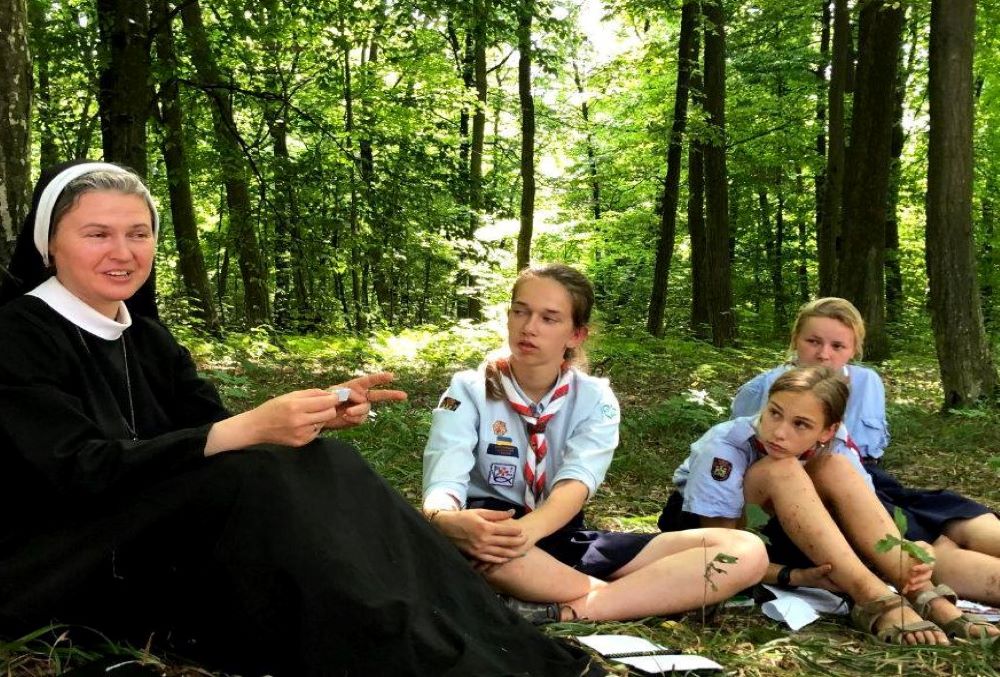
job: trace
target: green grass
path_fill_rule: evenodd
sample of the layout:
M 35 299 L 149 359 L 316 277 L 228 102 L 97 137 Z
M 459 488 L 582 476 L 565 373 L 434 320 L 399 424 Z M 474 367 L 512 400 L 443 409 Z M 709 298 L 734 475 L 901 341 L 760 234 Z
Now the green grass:
M 330 386 L 365 370 L 395 370 L 399 386 L 411 395 L 408 403 L 381 407 L 376 420 L 343 434 L 416 506 L 421 491 L 421 455 L 432 410 L 454 370 L 474 366 L 501 341 L 494 329 L 462 325 L 451 330 L 408 331 L 399 336 L 383 335 L 374 339 L 287 337 L 276 343 L 263 334 L 231 336 L 219 344 L 184 335 L 204 373 L 218 384 L 230 408 L 243 410 L 281 392 L 300 387 Z M 606 330 L 588 345 L 595 372 L 610 378 L 623 407 L 622 441 L 606 481 L 588 509 L 591 522 L 603 528 L 655 532 L 655 518 L 671 490 L 671 474 L 687 454 L 688 446 L 712 424 L 725 418 L 732 392 L 751 376 L 778 363 L 785 353 L 779 344 L 722 350 L 680 337 L 660 339 Z M 991 648 L 968 644 L 950 647 L 908 648 L 885 646 L 835 620 L 823 620 L 791 634 L 753 610 L 725 610 L 704 629 L 696 612 L 680 619 L 649 619 L 634 623 L 583 623 L 551 625 L 547 631 L 559 635 L 619 632 L 644 635 L 663 644 L 707 656 L 724 665 L 729 674 L 756 676 L 794 674 L 862 675 L 872 674 L 1000 675 L 1000 643 Z M 934 355 L 910 351 L 879 367 L 886 383 L 892 442 L 885 460 L 886 467 L 910 484 L 927 487 L 944 485 L 997 508 L 1000 504 L 1000 471 L 996 459 L 1000 445 L 1000 410 L 987 408 L 951 415 L 939 414 L 940 391 Z M 93 632 L 59 629 L 0 646 L 0 669 L 11 675 L 53 674 L 110 650 L 146 660 L 161 661 L 145 652 L 93 641 Z M 201 671 L 168 660 L 161 664 L 166 674 L 194 674 Z

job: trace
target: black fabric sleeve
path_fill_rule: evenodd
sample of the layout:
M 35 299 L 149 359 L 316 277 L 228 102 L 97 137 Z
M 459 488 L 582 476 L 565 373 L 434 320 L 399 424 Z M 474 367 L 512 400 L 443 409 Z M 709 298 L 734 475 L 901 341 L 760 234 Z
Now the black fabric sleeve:
M 79 342 L 72 341 L 74 334 L 58 323 L 50 323 L 28 312 L 13 319 L 6 312 L 0 323 L 0 342 L 4 353 L 0 363 L 0 454 L 16 454 L 39 473 L 58 495 L 94 496 L 122 489 L 133 490 L 204 458 L 204 446 L 214 418 L 226 414 L 210 385 L 198 378 L 188 357 L 187 368 L 175 377 L 176 394 L 187 394 L 177 428 L 165 429 L 145 440 L 115 439 L 101 422 L 120 417 L 116 404 L 94 396 L 93 372 Z M 160 371 L 168 381 L 180 357 L 164 353 Z M 214 398 L 215 405 L 199 419 L 193 412 Z
M 198 375 L 196 367 L 189 351 L 178 343 L 170 332 L 161 323 L 141 318 L 134 326 L 134 340 L 137 345 L 144 374 L 161 405 L 166 409 L 175 428 L 197 427 L 226 419 L 232 415 L 223 405 L 214 385 Z

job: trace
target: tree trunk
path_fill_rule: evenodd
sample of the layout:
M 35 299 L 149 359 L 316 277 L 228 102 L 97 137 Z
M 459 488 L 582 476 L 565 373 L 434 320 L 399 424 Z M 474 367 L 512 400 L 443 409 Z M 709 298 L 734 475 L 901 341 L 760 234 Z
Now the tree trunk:
M 909 46 L 907 62 L 903 64 L 903 53 L 902 44 L 898 57 L 898 66 L 897 85 L 895 89 L 893 129 L 892 136 L 889 199 L 887 204 L 885 269 L 887 321 L 891 324 L 899 323 L 902 318 L 904 297 L 903 280 L 900 261 L 898 222 L 897 216 L 901 175 L 901 158 L 906 139 L 903 124 L 905 96 L 909 77 L 913 69 L 918 43 L 917 21 L 912 21 L 910 27 Z
M 574 59 L 572 63 L 573 67 L 574 79 L 578 93 L 581 97 L 581 115 L 586 133 L 586 146 L 588 170 L 591 192 L 591 208 L 595 220 L 599 220 L 601 216 L 601 195 L 597 161 L 593 135 L 590 123 L 589 103 L 586 98 L 586 94 L 579 68 L 578 62 Z
M 766 292 L 762 277 L 762 267 L 766 266 L 770 274 L 774 252 L 774 238 L 770 216 L 770 206 L 766 189 L 760 188 L 758 192 L 759 229 L 763 239 L 763 252 L 760 251 L 761 237 L 753 238 L 753 286 L 752 295 L 754 312 L 759 314 L 763 306 L 763 297 Z M 775 292 L 772 287 L 772 301 Z M 774 323 L 774 318 L 772 318 L 772 328 Z
M 827 109 L 829 93 L 829 86 L 826 73 L 830 63 L 830 48 L 832 20 L 831 0 L 822 0 L 821 18 L 820 57 L 815 73 L 818 81 L 818 87 L 816 99 L 816 119 L 818 132 L 815 141 L 815 147 L 818 158 L 824 166 L 818 168 L 814 174 L 815 218 L 815 230 L 818 243 L 825 224 L 824 213 L 826 174 L 825 164 L 827 159 Z M 808 300 L 808 279 L 805 280 L 806 292 L 801 294 L 803 271 L 800 263 L 799 275 L 801 303 Z M 805 224 L 799 219 L 800 245 L 801 249 Z M 802 250 L 799 254 L 801 259 Z
M 831 295 L 836 287 L 837 270 L 841 249 L 839 245 L 841 235 L 845 153 L 845 121 L 844 100 L 850 66 L 849 61 L 850 30 L 849 13 L 847 0 L 833 0 L 833 38 L 827 108 L 828 115 L 827 162 L 824 179 L 822 208 L 819 215 L 817 231 L 819 270 L 819 293 L 821 297 Z
M 773 297 L 773 331 L 775 336 L 782 337 L 786 335 L 786 307 L 783 268 L 784 260 L 784 228 L 785 196 L 782 188 L 779 184 L 778 191 L 774 230 L 774 239 L 770 264 L 770 269 Z
M 967 406 L 994 393 L 997 376 L 983 326 L 975 267 L 971 212 L 973 177 L 972 137 L 973 130 L 972 82 L 973 38 L 975 31 L 975 0 L 932 0 L 929 63 L 929 85 L 930 123 L 928 165 L 926 250 L 931 312 L 946 408 Z
M 706 290 L 708 272 L 704 204 L 704 143 L 699 139 L 690 136 L 688 150 L 688 190 L 687 213 L 688 228 L 691 245 L 691 331 L 697 338 L 707 339 L 711 338 L 710 319 Z M 693 38 L 695 55 L 692 65 L 692 73 L 690 85 L 690 93 L 692 104 L 701 107 L 704 99 L 702 91 L 703 84 L 700 71 L 697 67 L 698 61 L 700 28 L 696 26 Z
M 273 314 L 275 327 L 281 330 L 311 331 L 322 321 L 319 313 L 314 310 L 309 290 L 310 268 L 315 258 L 305 255 L 309 247 L 303 240 L 296 188 L 299 182 L 295 164 L 290 158 L 287 143 L 291 94 L 288 83 L 296 78 L 295 61 L 290 66 L 276 61 L 267 66 L 264 75 L 265 89 L 275 97 L 263 104 L 263 114 L 271 141 L 274 161 L 269 194 L 274 220 L 274 232 L 271 259 L 274 270 Z M 259 5 L 263 12 L 261 26 L 272 25 L 284 20 L 278 0 L 265 0 Z M 283 47 L 268 31 L 264 32 L 263 48 L 266 53 L 278 55 Z
M 726 76 L 725 15 L 722 0 L 716 0 L 704 3 L 703 9 L 706 20 L 704 60 L 705 104 L 710 126 L 714 128 L 713 141 L 704 148 L 707 261 L 708 268 L 707 293 L 713 344 L 719 347 L 732 345 L 736 337 L 736 318 L 733 307 L 731 273 L 728 179 L 726 160 L 725 107 Z
M 346 135 L 345 146 L 352 159 L 349 178 L 350 191 L 349 220 L 351 235 L 351 281 L 355 328 L 358 333 L 367 332 L 367 301 L 362 299 L 367 287 L 359 274 L 362 266 L 359 243 L 359 215 L 357 173 L 352 150 L 352 137 L 354 130 L 352 75 L 350 56 L 351 47 L 345 36 L 342 48 L 342 56 L 344 60 L 344 69 L 345 131 Z M 341 15 L 341 34 L 346 35 Z
M 518 28 L 517 32 L 519 56 L 518 73 L 518 86 L 521 114 L 521 144 L 520 173 L 522 184 L 520 211 L 520 228 L 517 246 L 517 270 L 522 270 L 530 264 L 535 196 L 534 153 L 535 119 L 533 98 L 531 88 L 531 68 L 532 54 L 531 35 L 535 0 L 520 0 L 518 11 Z
M 229 218 L 228 240 L 236 249 L 240 272 L 244 287 L 245 313 L 246 323 L 251 327 L 269 323 L 271 318 L 268 285 L 268 273 L 252 218 L 247 161 L 243 153 L 243 142 L 238 132 L 229 98 L 207 37 L 198 0 L 189 0 L 182 5 L 181 13 L 194 67 L 210 101 L 216 140 L 226 192 L 226 201 Z
M 57 164 L 60 160 L 52 125 L 54 114 L 51 92 L 50 64 L 51 60 L 49 46 L 52 39 L 47 33 L 49 29 L 45 14 L 48 4 L 38 0 L 28 0 L 29 42 L 35 46 L 32 58 L 37 76 L 34 95 L 35 118 L 38 122 L 40 166 L 44 168 Z
M 30 169 L 31 147 L 30 139 L 31 117 L 31 60 L 28 43 L 28 20 L 25 0 L 0 1 L 0 26 L 4 27 L 3 37 L 0 41 L 0 140 L 0 270 L 5 267 L 13 251 L 15 240 L 30 207 L 31 195 Z
M 861 313 L 866 325 L 866 356 L 874 360 L 886 359 L 890 352 L 885 327 L 884 263 L 886 208 L 888 197 L 893 117 L 898 53 L 903 25 L 904 9 L 881 0 L 869 0 L 860 10 L 859 54 L 851 129 L 851 143 L 846 156 L 846 165 L 852 170 L 845 175 L 843 205 L 843 251 L 836 280 L 837 294 L 853 302 Z
M 995 323 L 994 312 L 994 280 L 998 272 L 998 258 L 994 247 L 996 206 L 991 196 L 995 194 L 988 180 L 981 202 L 982 234 L 983 232 L 980 260 L 981 287 L 980 291 L 984 324 L 987 333 L 991 333 Z
M 668 145 L 666 177 L 663 185 L 659 234 L 656 248 L 652 287 L 647 322 L 647 331 L 655 336 L 662 336 L 664 311 L 675 237 L 683 138 L 686 126 L 689 89 L 692 65 L 692 49 L 695 44 L 693 37 L 695 25 L 698 19 L 699 9 L 697 0 L 689 0 L 683 4 L 678 45 L 678 65 L 672 126 Z
M 189 168 L 183 130 L 184 122 L 176 75 L 177 63 L 172 26 L 172 16 L 167 0 L 155 0 L 152 9 L 158 25 L 155 41 L 160 74 L 163 79 L 159 88 L 160 120 L 163 127 L 162 152 L 166 166 L 170 208 L 179 262 L 178 271 L 187 296 L 204 328 L 215 335 L 221 333 L 221 326 L 213 301 L 205 264 L 200 245 L 190 183 Z
M 473 0 L 472 30 L 473 62 L 473 76 L 477 102 L 472 124 L 469 171 L 469 216 L 468 239 L 473 240 L 480 225 L 480 218 L 483 208 L 483 159 L 488 83 L 487 77 L 486 56 L 487 27 L 491 10 L 491 0 Z M 483 316 L 481 297 L 475 290 L 477 285 L 475 277 L 469 274 L 467 281 L 470 292 L 468 299 L 468 317 L 475 320 L 481 320 Z
M 151 111 L 152 91 L 150 85 L 149 22 L 147 0 L 97 0 L 98 24 L 104 63 L 99 76 L 99 102 L 104 158 L 108 161 L 121 163 L 145 178 L 147 170 L 147 144 L 146 123 Z

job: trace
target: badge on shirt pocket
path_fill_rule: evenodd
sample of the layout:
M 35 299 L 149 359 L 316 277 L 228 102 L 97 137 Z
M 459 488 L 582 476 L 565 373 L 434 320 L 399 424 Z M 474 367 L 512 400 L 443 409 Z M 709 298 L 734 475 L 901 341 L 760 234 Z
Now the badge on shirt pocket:
M 488 479 L 489 484 L 496 486 L 507 487 L 513 487 L 516 474 L 517 465 L 502 463 L 492 463 L 490 467 Z
M 496 455 L 517 458 L 519 455 L 518 447 L 514 446 L 511 438 L 498 434 L 497 438 L 495 443 L 490 443 L 487 448 L 486 453 L 490 455 Z

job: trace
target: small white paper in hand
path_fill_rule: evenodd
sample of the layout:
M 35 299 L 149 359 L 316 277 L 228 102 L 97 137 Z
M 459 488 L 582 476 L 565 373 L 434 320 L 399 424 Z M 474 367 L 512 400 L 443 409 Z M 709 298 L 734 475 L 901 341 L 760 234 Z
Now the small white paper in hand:
M 348 401 L 350 396 L 351 392 L 349 388 L 339 388 L 333 387 L 326 390 L 329 392 L 336 395 L 341 403 Z

